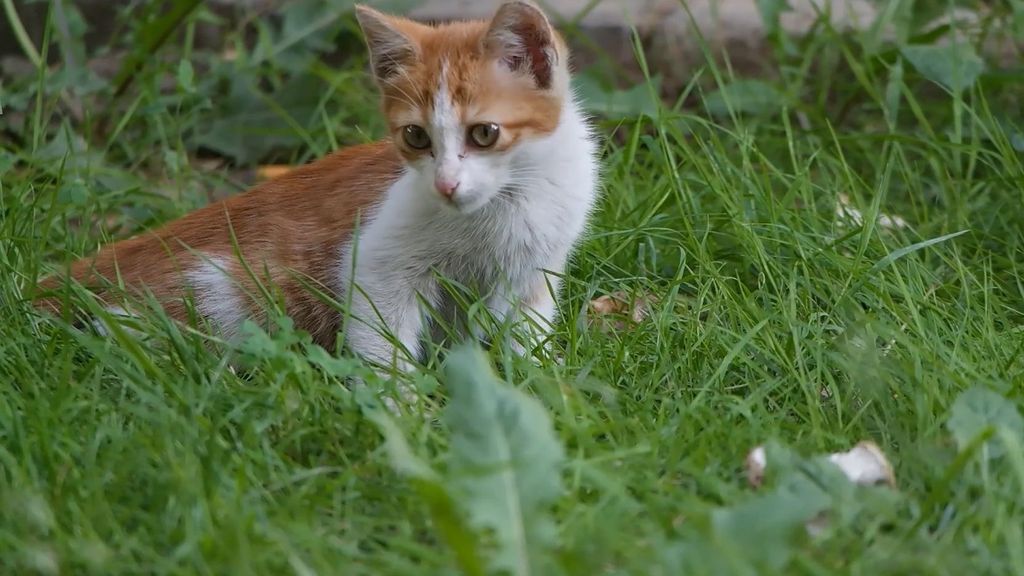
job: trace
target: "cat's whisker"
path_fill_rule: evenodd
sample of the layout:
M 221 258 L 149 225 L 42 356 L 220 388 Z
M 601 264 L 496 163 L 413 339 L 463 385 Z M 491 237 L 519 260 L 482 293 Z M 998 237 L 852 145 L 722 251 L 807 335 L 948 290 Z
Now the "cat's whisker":
M 411 108 L 415 109 L 420 107 L 420 104 L 417 104 L 414 97 L 392 79 L 385 79 L 381 81 L 384 86 L 394 89 L 398 92 L 398 98 L 391 94 L 389 97 L 407 105 Z

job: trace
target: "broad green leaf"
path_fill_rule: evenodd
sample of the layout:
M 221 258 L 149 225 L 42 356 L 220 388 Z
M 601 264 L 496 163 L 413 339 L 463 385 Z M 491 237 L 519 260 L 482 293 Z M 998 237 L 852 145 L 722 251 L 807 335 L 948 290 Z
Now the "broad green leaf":
M 41 165 L 47 165 L 56 170 L 61 168 L 74 171 L 81 170 L 102 165 L 105 161 L 102 152 L 92 149 L 87 141 L 80 134 L 74 133 L 69 130 L 62 130 L 54 135 L 52 139 L 36 151 L 32 160 Z
M 194 70 L 190 60 L 184 59 L 179 62 L 177 74 L 177 80 L 180 89 L 187 93 L 194 93 L 196 89 L 194 79 Z
M 331 354 L 319 346 L 311 346 L 306 352 L 306 356 L 310 363 L 318 367 L 327 373 L 338 378 L 346 378 L 351 377 L 359 373 L 362 363 L 353 358 Z
M 363 414 L 377 426 L 386 443 L 384 447 L 391 465 L 395 471 L 411 480 L 420 496 L 430 511 L 434 524 L 453 551 L 463 573 L 469 576 L 476 576 L 484 574 L 483 565 L 477 552 L 478 544 L 476 538 L 467 528 L 446 488 L 445 482 L 424 460 L 415 455 L 397 424 L 382 409 L 363 406 Z
M 795 551 L 795 544 L 806 532 L 808 522 L 822 517 L 827 520 L 828 529 L 837 530 L 846 527 L 860 515 L 875 518 L 881 517 L 894 508 L 896 493 L 886 488 L 855 485 L 827 456 L 803 457 L 776 442 L 766 444 L 766 483 L 762 493 L 752 499 L 711 512 L 711 522 L 714 539 L 722 554 L 762 572 L 776 573 L 786 567 Z
M 739 556 L 755 567 L 776 571 L 785 567 L 794 551 L 793 543 L 805 528 L 805 523 L 827 507 L 828 502 L 820 491 L 804 496 L 782 491 L 773 491 L 736 505 L 716 510 L 712 513 L 711 519 L 717 543 L 724 553 Z
M 153 56 L 172 36 L 174 31 L 198 8 L 202 5 L 202 0 L 173 0 L 166 12 L 157 17 L 152 12 L 162 4 L 154 3 L 147 7 L 148 15 L 154 17 L 138 28 L 133 42 L 134 50 L 123 62 L 114 80 L 115 90 L 115 95 L 120 95 L 138 75 L 140 69 L 148 62 L 152 60 Z M 141 17 L 146 18 L 147 12 Z
M 286 3 L 280 8 L 279 14 L 282 20 L 280 30 L 272 34 L 273 38 L 267 43 L 261 44 L 259 49 L 254 55 L 254 63 L 271 62 L 286 69 L 304 69 L 320 53 L 329 51 L 333 46 L 333 39 L 339 30 L 343 21 L 342 17 L 351 11 L 354 5 L 354 0 L 299 0 Z
M 793 553 L 795 541 L 805 529 L 806 522 L 830 508 L 831 498 L 825 487 L 838 485 L 842 482 L 841 473 L 836 469 L 803 459 L 777 443 L 771 442 L 766 447 L 768 465 L 766 469 L 770 486 L 764 493 L 744 502 L 715 510 L 711 516 L 714 537 L 723 552 L 762 570 L 776 571 L 785 567 Z
M 978 55 L 972 45 L 964 43 L 952 43 L 943 45 L 909 45 L 902 48 L 902 54 L 922 76 L 955 92 L 960 92 L 972 86 L 984 70 L 985 66 L 983 59 Z
M 4 150 L 0 149 L 0 176 L 5 175 L 16 163 L 16 156 Z
M 1024 133 L 1020 132 L 1014 132 L 1010 137 L 1011 145 L 1015 151 L 1024 152 Z
M 57 201 L 65 205 L 70 205 L 79 207 L 87 205 L 92 196 L 91 190 L 81 178 L 73 178 L 63 183 L 59 186 L 57 194 Z
M 450 480 L 456 499 L 469 516 L 472 525 L 479 530 L 492 533 L 496 548 L 490 562 L 491 569 L 519 576 L 548 574 L 545 550 L 556 545 L 556 530 L 547 508 L 559 498 L 563 489 L 561 475 L 564 453 L 548 415 L 537 400 L 500 382 L 480 349 L 474 346 L 460 348 L 452 352 L 444 369 L 451 399 L 445 415 L 452 434 L 449 467 Z
M 717 116 L 728 116 L 731 110 L 738 113 L 757 115 L 771 115 L 779 112 L 784 104 L 784 95 L 772 85 L 760 80 L 738 80 L 722 87 L 706 97 L 706 105 L 709 112 Z
M 989 427 L 1005 430 L 1019 438 L 1024 437 L 1024 420 L 1012 401 L 989 389 L 977 386 L 962 392 L 954 403 L 947 425 L 961 451 Z M 990 440 L 986 442 L 986 455 L 991 458 L 999 457 L 1004 453 L 1003 446 Z
M 106 80 L 88 68 L 70 68 L 58 70 L 47 78 L 48 91 L 56 92 L 62 90 L 71 91 L 81 96 L 95 94 L 107 88 L 108 84 Z
M 791 9 L 787 0 L 757 0 L 757 6 L 760 12 L 766 33 L 770 35 L 776 32 L 780 27 L 780 18 L 782 13 Z
M 595 78 L 591 75 L 581 74 L 574 79 L 574 86 L 584 105 L 589 110 L 610 119 L 632 118 L 645 115 L 652 118 L 658 116 L 658 104 L 652 97 L 652 89 L 656 94 L 660 89 L 660 78 L 652 78 L 653 87 L 644 83 L 622 90 L 606 88 Z
M 295 126 L 306 127 L 316 118 L 320 97 L 327 88 L 323 80 L 309 74 L 301 74 L 293 77 L 272 94 L 262 95 L 258 87 L 258 81 L 254 76 L 241 72 L 228 77 L 231 84 L 229 94 L 216 100 L 216 109 L 211 114 L 212 120 L 201 127 L 192 145 L 204 147 L 230 157 L 242 164 L 252 164 L 274 149 L 293 147 L 303 143 L 303 138 Z

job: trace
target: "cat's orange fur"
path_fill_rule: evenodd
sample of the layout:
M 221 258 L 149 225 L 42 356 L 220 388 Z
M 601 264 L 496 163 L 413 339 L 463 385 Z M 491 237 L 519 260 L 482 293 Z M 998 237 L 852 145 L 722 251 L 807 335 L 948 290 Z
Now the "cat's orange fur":
M 563 102 L 543 84 L 559 81 L 549 69 L 513 76 L 496 74 L 491 53 L 498 48 L 487 45 L 489 21 L 461 22 L 429 26 L 359 7 L 362 15 L 370 14 L 413 39 L 420 52 L 404 63 L 398 54 L 384 65 L 401 65 L 400 74 L 385 82 L 377 74 L 382 94 L 382 110 L 388 120 L 392 137 L 375 143 L 348 147 L 236 196 L 214 203 L 154 230 L 104 247 L 95 255 L 76 261 L 69 274 L 112 306 L 120 305 L 119 298 L 106 287 L 123 281 L 131 293 L 143 288 L 155 295 L 173 319 L 187 320 L 182 296 L 188 287 L 185 273 L 199 262 L 197 254 L 231 256 L 234 252 L 232 232 L 248 265 L 258 274 L 268 269 L 272 280 L 284 293 L 288 314 L 320 344 L 332 347 L 341 322 L 338 314 L 309 292 L 296 275 L 335 294 L 334 279 L 340 246 L 347 241 L 359 216 L 372 208 L 401 175 L 404 163 L 426 153 L 404 146 L 399 129 L 410 122 L 424 123 L 440 81 L 445 82 L 460 116 L 467 124 L 478 118 L 501 124 L 501 138 L 490 153 L 501 153 L 523 138 L 551 133 L 558 123 Z M 60 275 L 41 281 L 38 307 L 59 310 L 61 299 L 51 294 L 65 280 Z M 249 295 L 259 293 L 234 257 L 230 274 Z M 249 300 L 247 314 L 254 319 L 261 319 L 260 305 Z M 565 55 L 565 43 L 552 29 L 554 45 Z M 538 22 L 511 22 L 511 26 L 536 26 Z
M 186 318 L 184 273 L 198 262 L 196 253 L 231 255 L 236 245 L 254 274 L 261 275 L 265 265 L 284 294 L 289 315 L 320 344 L 332 343 L 338 328 L 338 315 L 308 290 L 302 282 L 329 285 L 326 279 L 336 266 L 337 246 L 349 236 L 361 212 L 372 206 L 399 175 L 402 162 L 391 143 L 379 142 L 346 148 L 259 185 L 246 192 L 209 205 L 161 227 L 103 247 L 98 253 L 73 263 L 70 276 L 105 299 L 111 296 L 106 287 L 121 282 L 130 290 L 144 287 L 153 294 L 171 317 L 182 321 Z M 240 261 L 230 273 L 248 295 L 260 294 L 251 277 L 245 273 Z M 60 299 L 51 296 L 37 301 L 41 307 L 58 310 Z M 39 284 L 44 291 L 58 287 L 63 278 L 54 276 Z M 249 301 L 250 313 L 257 320 L 261 314 L 260 305 Z

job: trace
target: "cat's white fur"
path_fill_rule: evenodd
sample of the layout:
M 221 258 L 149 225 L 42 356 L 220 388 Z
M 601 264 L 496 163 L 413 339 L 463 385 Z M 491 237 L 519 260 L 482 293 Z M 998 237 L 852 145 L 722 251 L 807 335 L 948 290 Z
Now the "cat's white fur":
M 237 338 L 241 332 L 241 327 L 247 316 L 242 293 L 235 280 L 229 273 L 231 262 L 229 258 L 212 254 L 200 254 L 200 263 L 188 272 L 188 282 L 194 292 L 196 308 L 220 332 L 221 336 L 229 340 Z
M 387 365 L 396 362 L 401 369 L 419 356 L 426 326 L 421 302 L 440 310 L 450 309 L 435 273 L 488 295 L 487 306 L 497 318 L 534 316 L 525 324 L 528 336 L 539 336 L 533 329 L 549 326 L 555 313 L 559 279 L 598 196 L 597 144 L 580 107 L 568 90 L 556 130 L 545 136 L 521 142 L 504 154 L 468 154 L 463 158 L 449 154 L 451 145 L 460 150 L 466 129 L 452 113 L 445 91 L 441 89 L 429 129 L 432 141 L 441 144 L 439 153 L 411 165 L 390 188 L 375 213 L 342 248 L 338 276 L 341 286 L 350 290 L 352 319 L 347 323 L 346 344 L 360 356 Z M 461 185 L 450 203 L 433 190 L 438 169 L 453 171 Z M 404 350 L 396 349 L 392 340 L 400 342 Z

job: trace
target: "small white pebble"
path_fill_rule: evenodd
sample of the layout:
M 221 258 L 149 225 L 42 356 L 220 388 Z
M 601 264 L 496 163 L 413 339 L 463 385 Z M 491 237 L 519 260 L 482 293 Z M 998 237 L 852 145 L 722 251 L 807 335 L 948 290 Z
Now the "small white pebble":
M 864 218 L 862 212 L 853 206 L 846 194 L 839 194 L 835 212 L 836 216 L 843 220 L 848 220 L 857 225 L 863 224 Z M 891 215 L 880 213 L 876 220 L 877 224 L 882 228 L 887 229 L 900 229 L 908 227 L 907 221 L 899 215 Z
M 895 487 L 895 476 L 891 465 L 879 447 L 871 441 L 862 441 L 849 451 L 830 454 L 827 459 L 839 468 L 850 481 L 860 485 L 871 485 L 884 484 Z M 749 485 L 759 488 L 763 481 L 767 464 L 765 447 L 757 446 L 748 453 L 745 462 Z M 806 530 L 812 536 L 817 536 L 826 530 L 829 524 L 828 514 L 821 514 L 806 522 Z
M 895 476 L 891 465 L 879 447 L 871 441 L 862 441 L 849 451 L 830 454 L 827 458 L 834 464 L 854 483 L 865 485 L 885 484 L 891 486 L 895 486 Z M 757 446 L 749 452 L 745 462 L 749 485 L 758 487 L 763 480 L 767 464 L 765 447 Z
M 881 450 L 873 442 L 863 441 L 847 452 L 830 454 L 829 460 L 837 465 L 851 481 L 858 484 L 867 485 L 885 484 L 891 486 L 895 485 L 895 479 L 892 467 Z
M 749 453 L 746 459 L 746 463 L 748 482 L 753 486 L 759 486 L 763 480 L 766 466 L 766 452 L 763 446 L 757 446 Z

